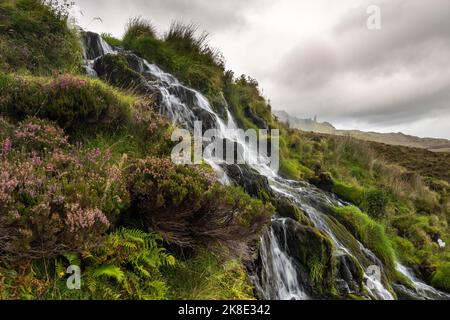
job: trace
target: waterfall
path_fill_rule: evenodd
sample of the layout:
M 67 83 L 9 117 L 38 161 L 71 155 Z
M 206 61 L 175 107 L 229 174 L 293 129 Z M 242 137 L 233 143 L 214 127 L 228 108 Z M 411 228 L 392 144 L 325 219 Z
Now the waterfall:
M 403 286 L 402 287 L 403 290 L 416 299 L 425 300 L 450 300 L 450 294 L 445 293 L 434 288 L 428 285 L 416 277 L 412 271 L 408 268 L 399 263 L 397 263 L 396 269 L 409 280 L 414 290 L 412 290 Z
M 255 277 L 254 281 L 258 292 L 261 297 L 268 300 L 305 300 L 309 298 L 299 282 L 297 272 L 291 258 L 286 254 L 286 239 L 285 235 L 286 231 L 285 223 L 286 219 L 276 219 L 272 222 L 279 224 L 284 232 L 283 236 L 284 240 L 282 244 L 278 238 L 273 227 L 262 237 L 261 244 L 261 262 L 262 268 L 260 277 Z
M 248 149 L 247 143 L 239 136 L 233 133 L 233 129 L 238 128 L 230 112 L 226 110 L 228 116 L 226 122 L 212 108 L 207 98 L 197 91 L 184 85 L 173 76 L 147 61 L 121 49 L 113 49 L 103 41 L 100 36 L 90 33 L 85 33 L 84 37 L 86 68 L 89 74 L 97 75 L 95 68 L 95 61 L 104 55 L 120 53 L 133 61 L 135 71 L 141 75 L 143 84 L 148 91 L 157 93 L 161 112 L 174 122 L 188 129 L 193 129 L 195 120 L 202 120 L 208 129 L 214 128 L 219 130 L 223 138 L 236 143 L 249 154 L 252 160 L 250 166 L 261 175 L 267 178 L 268 183 L 274 194 L 291 200 L 304 211 L 316 228 L 328 236 L 332 241 L 336 249 L 335 254 L 345 266 L 347 260 L 356 260 L 364 270 L 371 266 L 378 266 L 383 274 L 383 265 L 374 253 L 355 240 L 357 247 L 351 247 L 347 240 L 336 232 L 335 228 L 343 226 L 333 225 L 326 212 L 326 208 L 330 206 L 341 206 L 346 205 L 333 195 L 318 189 L 305 182 L 291 181 L 278 176 L 264 161 L 259 161 L 257 151 Z M 260 251 L 261 269 L 259 273 L 253 276 L 253 281 L 260 297 L 266 299 L 276 299 L 285 300 L 310 298 L 303 286 L 302 279 L 303 275 L 299 274 L 297 265 L 289 253 L 286 236 L 289 231 L 287 227 L 287 219 L 274 218 L 271 227 L 261 239 Z M 366 290 L 370 298 L 388 300 L 395 298 L 385 286 L 382 279 L 372 278 L 365 273 L 366 283 Z M 207 155 L 205 160 L 217 171 L 223 183 L 227 183 L 231 181 L 223 167 L 212 155 Z M 425 288 L 425 284 L 410 277 L 411 282 L 416 286 L 419 297 L 424 292 L 431 292 L 433 288 Z M 342 279 L 349 292 L 353 292 L 351 280 Z

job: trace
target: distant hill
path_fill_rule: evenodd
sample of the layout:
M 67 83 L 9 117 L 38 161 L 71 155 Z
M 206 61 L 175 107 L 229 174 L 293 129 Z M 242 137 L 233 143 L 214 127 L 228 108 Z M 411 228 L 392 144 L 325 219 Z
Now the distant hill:
M 313 132 L 320 133 L 324 133 L 333 134 L 336 132 L 336 128 L 328 122 L 319 123 L 316 118 L 314 119 L 301 119 L 290 115 L 284 111 L 274 111 L 274 115 L 278 118 L 279 121 L 289 124 L 290 128 L 300 129 L 300 130 Z
M 274 114 L 280 121 L 288 124 L 290 128 L 298 129 L 304 131 L 331 134 L 343 136 L 348 135 L 357 139 L 387 144 L 425 149 L 436 152 L 450 152 L 450 141 L 445 139 L 427 138 L 422 138 L 401 133 L 388 133 L 366 132 L 358 130 L 338 130 L 331 124 L 327 122 L 318 123 L 317 119 L 301 119 L 290 115 L 284 111 L 275 111 Z

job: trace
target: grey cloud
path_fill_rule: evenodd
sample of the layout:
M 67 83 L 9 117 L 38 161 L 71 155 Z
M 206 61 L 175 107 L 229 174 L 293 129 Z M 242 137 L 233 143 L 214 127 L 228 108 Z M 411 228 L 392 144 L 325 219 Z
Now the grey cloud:
M 283 59 L 280 64 L 276 66 L 276 71 L 279 72 L 279 78 L 282 84 L 293 90 L 311 90 L 326 85 L 333 78 L 337 65 L 336 57 L 330 47 L 325 43 L 312 40 L 303 43 L 291 49 Z
M 202 29 L 212 33 L 219 32 L 225 32 L 228 30 L 238 30 L 244 27 L 247 22 L 245 14 L 249 11 L 247 9 L 270 3 L 274 0 L 264 0 L 260 1 L 254 0 L 244 1 L 238 0 L 216 1 L 192 0 L 132 0 L 128 1 L 110 0 L 76 0 L 76 4 L 92 14 L 95 12 L 99 14 L 104 14 L 104 18 L 105 24 L 110 25 L 112 29 L 117 30 L 117 24 L 120 20 L 123 23 L 130 18 L 136 16 L 140 16 L 153 22 L 162 33 L 172 20 L 180 20 L 184 22 L 197 24 Z
M 271 70 L 271 90 L 275 92 L 274 103 L 280 102 L 280 107 L 289 110 L 295 114 L 304 114 L 305 109 L 312 113 L 318 113 L 326 116 L 330 119 L 347 119 L 380 125 L 402 124 L 419 120 L 436 113 L 450 114 L 450 2 L 445 0 L 426 1 L 418 0 L 386 0 L 374 2 L 382 9 L 382 31 L 369 31 L 366 26 L 368 3 L 373 5 L 374 1 L 363 1 L 361 5 L 344 16 L 331 33 L 328 43 L 321 45 L 322 49 L 303 42 L 297 46 L 297 55 L 290 51 L 284 56 L 284 70 L 281 75 L 278 64 Z M 289 88 L 298 90 L 288 93 Z

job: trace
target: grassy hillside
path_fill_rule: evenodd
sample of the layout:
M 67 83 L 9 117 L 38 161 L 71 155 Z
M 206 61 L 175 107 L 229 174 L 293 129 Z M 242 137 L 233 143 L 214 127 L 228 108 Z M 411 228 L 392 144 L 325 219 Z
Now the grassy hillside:
M 268 223 L 273 210 L 270 205 L 251 198 L 240 189 L 220 185 L 209 167 L 203 165 L 194 167 L 175 166 L 170 160 L 172 124 L 156 112 L 153 101 L 80 74 L 82 57 L 78 36 L 67 28 L 65 7 L 51 8 L 37 0 L 10 0 L 0 4 L 0 229 L 0 299 L 125 299 L 212 298 L 245 299 L 252 298 L 251 285 L 242 263 L 248 258 L 249 247 Z M 68 290 L 66 269 L 70 265 L 80 265 L 83 274 L 81 291 Z
M 292 216 L 302 223 L 315 250 L 308 248 L 308 266 L 314 273 L 313 281 L 327 298 L 336 294 L 332 279 L 336 261 L 330 258 L 332 244 L 324 235 L 313 229 L 302 212 L 288 203 L 279 203 L 266 192 L 257 192 L 263 199 L 252 198 L 240 188 L 220 185 L 209 166 L 176 166 L 170 160 L 172 124 L 156 112 L 155 101 L 123 89 L 119 84 L 90 79 L 80 73 L 81 49 L 75 33 L 67 28 L 64 8 L 52 9 L 37 0 L 11 0 L 0 3 L 1 47 L 9 49 L 0 53 L 0 298 L 11 299 L 220 299 L 252 299 L 253 293 L 244 264 L 253 258 L 254 246 L 275 210 Z M 241 126 L 246 128 L 267 127 L 281 129 L 281 174 L 292 179 L 307 180 L 321 188 L 335 193 L 354 205 L 338 210 L 330 210 L 330 216 L 347 226 L 354 236 L 379 255 L 396 278 L 393 269 L 396 257 L 421 273 L 427 281 L 444 290 L 449 290 L 450 256 L 447 249 L 440 249 L 436 243 L 439 238 L 449 243 L 450 189 L 446 176 L 437 170 L 444 158 L 433 161 L 435 169 L 427 171 L 425 160 L 412 149 L 406 149 L 403 156 L 385 146 L 373 145 L 350 138 L 312 134 L 290 129 L 272 117 L 270 104 L 260 95 L 257 81 L 247 76 L 235 77 L 231 71 L 226 71 L 220 54 L 207 45 L 206 36 L 199 36 L 194 26 L 175 23 L 163 37 L 158 37 L 152 24 L 138 18 L 130 22 L 123 40 L 104 35 L 106 41 L 133 51 L 172 73 L 186 84 L 199 90 L 208 97 L 217 111 L 223 115 L 227 104 Z M 65 269 L 70 265 L 81 265 L 84 280 L 82 292 L 67 290 Z M 31 53 L 22 57 L 18 53 L 22 48 Z
M 283 111 L 275 111 L 274 114 L 278 119 L 281 122 L 288 124 L 291 129 L 298 129 L 306 132 L 310 132 L 326 134 L 332 134 L 342 136 L 349 136 L 356 139 L 387 144 L 397 146 L 401 146 L 424 149 L 436 152 L 449 152 L 450 148 L 450 141 L 446 139 L 428 138 L 422 138 L 401 133 L 390 133 L 368 132 L 357 130 L 339 130 L 329 123 L 325 122 L 321 123 L 311 119 L 301 119 L 294 117 Z

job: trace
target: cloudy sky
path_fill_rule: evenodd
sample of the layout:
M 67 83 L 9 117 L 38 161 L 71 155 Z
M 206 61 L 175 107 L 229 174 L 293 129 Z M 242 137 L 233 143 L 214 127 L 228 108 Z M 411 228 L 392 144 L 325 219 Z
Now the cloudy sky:
M 74 0 L 84 15 L 80 15 L 80 26 L 93 31 L 107 32 L 120 37 L 129 18 L 139 16 L 151 20 L 162 35 L 174 19 L 196 23 L 211 34 L 210 44 L 223 52 L 229 69 L 252 76 L 258 80 L 265 96 L 271 100 L 274 109 L 285 110 L 295 116 L 304 117 L 318 116 L 319 120 L 328 121 L 343 129 L 357 129 L 387 132 L 401 132 L 421 136 L 450 138 L 450 0 L 266 0 L 95 0 Z M 368 10 L 369 5 L 377 5 L 381 10 L 381 30 L 371 30 L 367 28 Z M 104 21 L 93 20 L 98 16 Z

